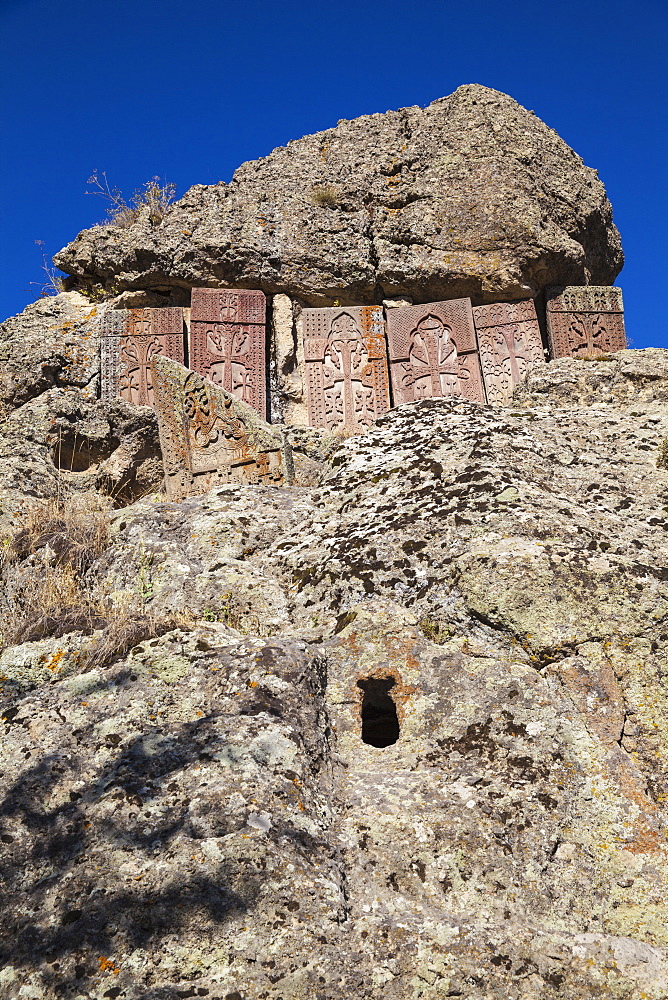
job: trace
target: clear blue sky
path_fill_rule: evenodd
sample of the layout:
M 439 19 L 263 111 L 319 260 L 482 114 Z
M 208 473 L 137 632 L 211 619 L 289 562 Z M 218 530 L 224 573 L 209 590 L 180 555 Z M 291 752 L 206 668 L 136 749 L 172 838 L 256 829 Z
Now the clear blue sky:
M 472 81 L 507 92 L 558 131 L 604 180 L 622 236 L 627 262 L 618 282 L 625 290 L 628 333 L 634 346 L 668 346 L 668 327 L 663 313 L 668 223 L 666 153 L 668 4 L 663 0 L 559 0 L 551 3 L 511 0 L 405 0 L 271 3 L 264 0 L 112 0 L 0 0 L 2 111 L 0 319 L 21 310 L 35 295 L 29 283 L 40 279 L 39 239 L 50 255 L 104 215 L 101 201 L 84 195 L 88 176 L 97 167 L 127 194 L 156 174 L 176 183 L 179 196 L 192 184 L 228 181 L 237 165 L 307 133 L 331 127 L 339 119 L 416 104 L 424 105 Z

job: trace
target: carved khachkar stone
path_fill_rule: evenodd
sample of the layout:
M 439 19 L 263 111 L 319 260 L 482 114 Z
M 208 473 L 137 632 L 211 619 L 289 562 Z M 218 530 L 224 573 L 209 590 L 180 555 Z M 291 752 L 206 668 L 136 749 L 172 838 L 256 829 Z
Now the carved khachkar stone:
M 262 291 L 198 288 L 194 288 L 191 301 L 190 366 L 194 370 L 251 406 L 265 419 L 267 412 L 266 363 L 266 300 Z
M 498 303 L 476 307 L 472 310 L 477 337 L 484 383 L 488 402 L 499 405 L 509 405 L 514 389 L 524 378 L 532 366 L 545 362 L 539 325 L 533 300 L 511 303 Z
M 626 340 L 621 289 L 608 286 L 568 286 L 548 288 L 546 292 L 547 326 L 552 357 L 589 355 L 626 349 Z
M 292 458 L 290 450 L 282 435 L 276 432 L 247 404 L 200 375 L 165 357 L 156 356 L 153 361 L 153 377 L 155 401 L 168 497 L 174 500 L 205 492 L 216 485 L 231 482 L 274 485 L 292 481 Z
M 461 397 L 472 401 L 485 402 L 485 395 L 481 375 L 470 299 L 464 298 L 389 310 L 387 315 L 391 378 L 395 405 L 429 397 Z
M 153 391 L 151 377 L 151 360 L 156 355 L 164 355 L 180 362 L 184 360 L 184 318 L 182 309 L 171 307 L 118 310 L 107 312 L 103 320 L 101 343 L 101 397 L 108 400 L 118 397 L 139 405 L 153 405 Z
M 382 306 L 365 306 L 315 309 L 304 309 L 303 314 L 305 359 L 309 424 L 314 427 L 326 428 L 368 426 L 381 414 L 390 409 L 389 378 Z

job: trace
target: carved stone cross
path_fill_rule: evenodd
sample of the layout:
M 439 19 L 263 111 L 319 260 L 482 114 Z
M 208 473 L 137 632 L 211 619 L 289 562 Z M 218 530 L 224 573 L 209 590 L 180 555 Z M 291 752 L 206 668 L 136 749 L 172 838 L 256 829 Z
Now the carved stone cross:
M 367 426 L 390 407 L 386 348 L 381 306 L 367 307 L 347 307 L 303 310 L 304 351 L 307 374 L 307 390 L 309 421 L 311 426 L 327 428 Z
M 533 365 L 544 363 L 544 356 L 537 316 L 533 300 L 511 303 L 498 303 L 473 308 L 473 314 L 478 340 L 483 376 L 488 402 L 500 405 L 509 405 L 513 392 Z
M 205 492 L 218 484 L 233 482 L 252 484 L 277 485 L 292 478 L 292 463 L 289 448 L 282 436 L 265 423 L 253 409 L 233 395 L 194 372 L 163 357 L 155 356 L 153 363 L 153 373 L 155 384 L 155 404 L 158 420 L 167 494 L 172 501 Z
M 431 397 L 460 397 L 480 402 L 485 402 L 470 300 L 458 299 L 416 306 L 394 308 L 388 311 L 388 334 L 392 383 L 395 404 Z
M 184 321 L 182 308 L 169 308 L 114 310 L 107 312 L 103 320 L 101 344 L 102 398 L 109 400 L 118 397 L 139 405 L 153 405 L 153 391 L 151 371 L 151 360 L 156 355 L 164 355 L 180 362 L 184 360 Z
M 262 291 L 193 288 L 190 339 L 190 362 L 191 368 L 250 405 L 265 418 L 267 407 L 266 382 L 266 300 Z
M 610 351 L 623 350 L 626 346 L 626 340 L 621 289 L 607 286 L 567 286 L 547 289 L 547 300 L 546 304 L 548 333 L 553 357 L 587 355 L 593 356 Z

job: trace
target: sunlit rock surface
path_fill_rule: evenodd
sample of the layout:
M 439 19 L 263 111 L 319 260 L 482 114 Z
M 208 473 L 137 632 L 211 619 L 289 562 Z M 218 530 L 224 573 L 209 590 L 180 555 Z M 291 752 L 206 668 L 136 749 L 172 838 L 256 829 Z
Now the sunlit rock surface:
M 666 885 L 668 562 L 667 519 L 668 352 L 624 351 L 594 362 L 563 358 L 532 374 L 508 409 L 431 399 L 392 410 L 366 433 L 343 441 L 313 488 L 224 487 L 176 505 L 148 497 L 112 513 L 107 547 L 86 571 L 87 586 L 99 599 L 146 615 L 182 612 L 183 622 L 93 666 L 96 627 L 10 646 L 1 655 L 3 742 L 1 990 L 3 997 L 264 1000 L 370 998 L 611 998 L 660 1000 L 668 994 Z M 5 580 L 38 564 L 5 564 Z
M 379 303 L 384 297 L 407 295 L 420 302 L 471 295 L 475 304 L 532 297 L 551 284 L 612 284 L 624 261 L 610 205 L 598 175 L 551 129 L 507 95 L 478 85 L 467 85 L 423 108 L 411 107 L 339 122 L 334 128 L 292 141 L 265 157 L 239 166 L 229 184 L 194 185 L 156 225 L 145 210 L 129 228 L 105 225 L 85 230 L 54 259 L 79 287 L 100 286 L 119 292 L 147 291 L 175 304 L 188 304 L 189 289 L 196 285 L 260 288 L 267 293 L 285 293 L 308 305 Z M 150 296 L 139 304 L 155 305 Z

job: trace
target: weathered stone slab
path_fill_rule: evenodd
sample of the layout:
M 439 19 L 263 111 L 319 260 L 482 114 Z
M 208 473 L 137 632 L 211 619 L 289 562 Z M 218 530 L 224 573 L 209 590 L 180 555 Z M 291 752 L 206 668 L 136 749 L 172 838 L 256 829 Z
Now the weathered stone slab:
M 441 397 L 459 397 L 478 402 L 485 402 L 485 398 L 470 299 L 463 298 L 389 310 L 387 316 L 391 379 L 395 406 L 421 398 Z
M 174 500 L 206 492 L 217 485 L 232 482 L 252 484 L 278 485 L 292 480 L 292 463 L 290 449 L 280 433 L 276 433 L 253 409 L 235 396 L 196 373 L 169 359 L 156 355 L 153 361 L 153 377 L 155 401 L 168 497 Z
M 151 361 L 154 355 L 164 355 L 180 362 L 184 361 L 184 323 L 183 310 L 178 307 L 117 310 L 108 312 L 103 319 L 101 345 L 101 366 L 102 370 L 101 389 L 102 399 L 112 399 L 118 397 L 139 405 L 153 405 L 153 393 L 151 377 Z
M 266 300 L 262 291 L 200 288 L 193 288 L 191 305 L 190 356 L 191 368 L 254 408 L 264 419 L 267 415 L 266 340 Z
M 532 366 L 545 363 L 540 330 L 533 300 L 511 303 L 498 303 L 476 307 L 472 310 L 477 336 L 484 383 L 488 402 L 498 405 L 509 405 L 514 389 L 525 377 Z
M 378 306 L 307 309 L 303 311 L 304 348 L 309 422 L 312 427 L 326 428 L 368 426 L 381 414 L 390 409 L 389 375 L 382 307 Z
M 621 289 L 607 286 L 568 286 L 547 288 L 546 294 L 547 326 L 552 357 L 590 355 L 626 349 L 626 340 Z

